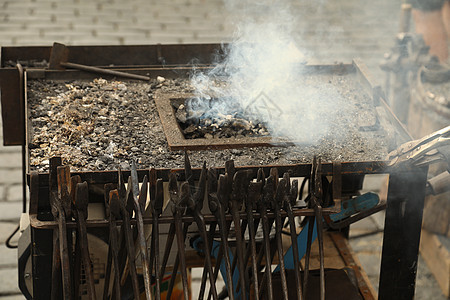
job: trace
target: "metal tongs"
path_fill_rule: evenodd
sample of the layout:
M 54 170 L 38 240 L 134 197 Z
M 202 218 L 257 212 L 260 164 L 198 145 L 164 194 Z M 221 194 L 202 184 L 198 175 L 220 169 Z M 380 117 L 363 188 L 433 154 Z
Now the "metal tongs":
M 398 167 L 410 167 L 414 166 L 419 167 L 442 161 L 447 162 L 447 167 L 450 172 L 450 125 L 444 128 L 422 138 L 402 144 L 400 147 L 388 154 L 389 166 Z

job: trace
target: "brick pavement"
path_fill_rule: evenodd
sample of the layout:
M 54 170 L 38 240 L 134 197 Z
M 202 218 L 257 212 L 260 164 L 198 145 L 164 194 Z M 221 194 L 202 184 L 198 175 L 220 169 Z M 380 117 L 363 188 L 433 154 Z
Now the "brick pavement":
M 227 42 L 231 40 L 233 25 L 226 19 L 229 15 L 222 0 L 63 0 L 1 0 L 0 5 L 0 46 L 19 46 L 50 45 L 56 41 L 70 45 L 119 45 L 165 43 L 202 43 Z M 357 0 L 333 1 L 292 0 L 292 11 L 296 21 L 294 35 L 301 45 L 319 61 L 326 63 L 341 62 L 348 62 L 355 57 L 361 57 L 378 77 L 382 74 L 378 69 L 378 64 L 392 44 L 397 28 L 400 0 L 363 1 Z M 17 274 L 15 255 L 4 246 L 5 236 L 13 229 L 20 215 L 21 203 L 20 147 L 0 147 L 0 299 L 18 299 Z

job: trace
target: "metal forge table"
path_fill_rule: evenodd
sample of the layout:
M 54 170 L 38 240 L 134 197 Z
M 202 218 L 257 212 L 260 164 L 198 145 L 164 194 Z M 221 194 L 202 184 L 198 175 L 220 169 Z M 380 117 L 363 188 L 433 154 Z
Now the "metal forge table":
M 33 297 L 37 299 L 47 298 L 51 289 L 51 281 L 48 275 L 51 271 L 52 245 L 52 229 L 57 226 L 50 213 L 48 174 L 31 175 L 31 171 L 27 161 L 29 136 L 27 130 L 26 82 L 34 79 L 54 80 L 93 79 L 98 75 L 72 70 L 58 71 L 35 67 L 7 66 L 8 62 L 33 61 L 49 60 L 51 47 L 2 47 L 0 77 L 4 145 L 23 145 L 24 168 L 23 172 L 30 189 L 30 203 L 29 207 L 31 243 L 27 250 L 31 255 L 32 283 Z M 379 289 L 379 299 L 413 299 L 414 294 L 423 206 L 427 172 L 427 168 L 402 171 L 395 171 L 388 168 L 384 160 L 371 161 L 342 162 L 343 183 L 356 189 L 360 188 L 364 175 L 375 174 L 389 174 L 389 183 Z M 169 78 L 188 76 L 193 66 L 188 63 L 193 58 L 197 58 L 197 67 L 209 68 L 212 62 L 212 54 L 221 50 L 220 45 L 162 45 L 140 46 L 77 46 L 69 47 L 70 51 L 69 61 L 81 64 L 110 68 L 151 77 L 162 76 Z M 410 138 L 386 104 L 381 88 L 375 84 L 362 63 L 356 60 L 351 64 L 307 66 L 318 72 L 341 72 L 352 74 L 362 87 L 373 99 L 374 105 L 385 113 L 385 118 L 396 131 L 398 146 Z M 82 171 L 71 173 L 79 176 L 90 185 L 96 186 L 117 181 L 117 171 Z M 311 173 L 311 163 L 304 164 L 276 165 L 280 174 L 288 171 L 292 177 L 308 177 Z M 86 222 L 91 231 L 102 231 L 108 224 L 107 220 Z M 168 181 L 170 169 L 157 169 L 158 178 Z M 323 166 L 322 175 L 329 176 L 333 174 L 332 164 L 326 162 Z M 194 177 L 197 181 L 200 176 L 200 169 L 194 169 Z M 141 182 L 146 171 L 139 169 L 138 176 Z M 182 181 L 184 176 L 181 170 L 174 170 Z M 246 167 L 255 173 L 260 166 Z M 68 221 L 67 228 L 73 228 L 76 223 Z M 270 164 L 262 167 L 269 174 Z M 124 171 L 124 177 L 128 176 L 130 172 Z M 152 219 L 146 219 L 145 222 L 150 223 Z M 181 148 L 187 146 L 180 142 Z

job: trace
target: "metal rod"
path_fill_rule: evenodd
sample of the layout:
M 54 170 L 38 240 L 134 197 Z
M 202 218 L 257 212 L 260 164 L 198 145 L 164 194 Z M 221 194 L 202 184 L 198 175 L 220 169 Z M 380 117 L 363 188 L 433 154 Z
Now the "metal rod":
M 118 257 L 119 255 L 119 246 L 117 226 L 116 222 L 116 218 L 120 218 L 120 210 L 119 195 L 117 190 L 109 191 L 110 213 L 110 247 L 112 256 L 112 260 L 114 267 L 114 274 L 113 293 L 116 299 L 121 299 L 120 278 L 120 266 Z
M 290 204 L 288 200 L 286 206 L 287 208 L 288 216 L 290 231 L 293 258 L 294 262 L 294 270 L 296 285 L 297 298 L 298 300 L 302 300 L 303 298 L 301 282 L 300 273 L 300 262 L 298 254 L 298 246 L 296 229 L 294 216 L 293 216 L 292 212 L 291 203 Z
M 246 202 L 246 207 L 248 219 L 248 225 L 250 244 L 250 248 L 249 246 L 250 251 L 247 250 L 247 253 L 251 254 L 251 262 L 253 274 L 252 278 L 253 282 L 254 294 L 254 299 L 259 300 L 258 289 L 258 271 L 257 267 L 256 246 L 256 242 L 255 238 L 256 230 L 255 222 L 253 216 L 253 203 L 256 203 L 259 199 L 261 195 L 262 186 L 262 182 L 257 182 L 255 183 L 251 182 L 249 188 L 249 195 Z M 247 265 L 248 258 L 246 254 L 245 263 Z
M 156 171 L 153 167 L 149 172 L 150 194 L 150 204 L 152 211 L 153 220 L 152 233 L 151 245 L 150 262 L 150 272 L 153 268 L 154 263 L 156 289 L 155 294 L 157 300 L 161 300 L 161 283 L 160 264 L 159 241 L 159 224 L 158 220 L 162 212 L 163 203 L 164 199 L 164 192 L 163 183 L 162 179 L 157 179 Z
M 199 291 L 199 298 L 197 299 L 202 300 L 204 297 L 204 293 L 205 293 L 208 270 L 206 264 L 206 260 L 205 260 L 202 274 L 201 283 Z M 210 249 L 211 249 L 213 242 L 214 236 L 215 230 L 216 232 L 217 223 L 211 223 L 210 226 L 208 234 L 208 238 L 206 242 L 208 243 Z M 206 252 L 205 255 L 209 255 Z
M 61 62 L 60 65 L 64 67 L 76 69 L 92 73 L 100 74 L 104 74 L 121 77 L 126 78 L 135 79 L 139 80 L 150 81 L 151 79 L 150 77 L 118 71 L 108 69 L 104 69 L 96 67 L 83 65 L 74 63 L 66 62 Z
M 125 240 L 125 244 L 127 252 L 129 271 L 131 275 L 132 284 L 134 296 L 138 300 L 140 293 L 139 284 L 136 271 L 135 260 L 135 252 L 134 243 L 132 235 L 132 230 L 131 226 L 129 213 L 122 203 L 121 207 L 122 219 L 123 220 L 122 229 L 124 233 Z M 121 278 L 124 280 L 127 276 Z M 126 272 L 126 270 L 123 271 Z
M 276 233 L 276 238 L 278 254 L 278 257 L 280 265 L 280 270 L 283 298 L 286 300 L 288 300 L 288 292 L 287 281 L 284 262 L 283 252 L 282 239 L 281 232 L 282 228 L 281 219 L 279 215 L 276 215 L 275 223 Z M 278 204 L 275 207 L 276 211 L 279 211 L 280 208 Z
M 306 299 L 307 288 L 309 277 L 309 272 L 310 258 L 311 248 L 312 238 L 314 226 L 314 217 L 309 217 L 308 220 L 308 227 L 307 244 L 305 256 L 305 266 L 304 273 L 303 288 L 304 298 Z
M 189 289 L 187 273 L 186 260 L 184 252 L 184 244 L 185 236 L 182 231 L 181 221 L 179 219 L 178 222 L 175 222 L 175 226 L 177 241 L 178 251 L 178 255 L 181 267 L 182 282 L 183 286 L 184 299 L 189 299 Z M 171 289 L 169 289 L 167 296 L 170 300 L 170 295 Z M 177 215 L 176 218 L 178 218 Z M 175 271 L 175 266 L 174 269 Z M 172 277 L 171 280 L 172 282 Z
M 85 271 L 87 285 L 88 295 L 90 299 L 95 300 L 96 298 L 95 287 L 92 268 L 91 267 L 91 263 L 88 246 L 88 243 L 86 227 L 84 222 L 87 218 L 85 212 L 77 207 L 78 226 L 78 230 L 80 233 L 80 245 L 83 263 Z M 83 195 L 77 197 L 77 200 L 81 198 L 78 197 L 87 197 L 87 183 L 85 182 L 77 185 L 77 195 L 83 193 Z M 81 186 L 84 185 L 84 187 Z
M 316 219 L 317 227 L 317 237 L 319 245 L 319 249 L 320 271 L 320 298 L 321 300 L 325 300 L 325 284 L 324 263 L 324 259 L 323 238 L 323 225 L 321 209 L 322 209 L 320 205 L 318 205 L 317 207 L 316 205 L 317 215 Z
M 271 270 L 271 262 L 270 245 L 269 222 L 266 214 L 265 213 L 265 207 L 261 209 L 261 210 L 263 229 L 264 240 L 265 262 L 265 276 L 267 279 L 267 285 L 264 285 L 264 278 L 261 284 L 261 286 L 259 290 L 259 294 L 261 297 L 262 291 L 265 287 L 267 287 L 268 299 L 271 300 L 273 299 L 273 286 Z
M 52 277 L 51 294 L 51 298 L 52 300 L 57 299 L 60 297 L 60 281 L 61 275 L 60 277 L 61 267 L 61 258 L 59 249 L 60 245 L 59 240 L 59 236 L 58 229 L 54 229 L 53 232 L 53 244 L 52 267 Z
M 129 184 L 128 188 L 132 190 L 130 194 L 132 197 L 133 201 L 138 234 L 138 242 L 141 261 L 143 271 L 144 285 L 145 289 L 145 293 L 147 300 L 152 299 L 151 290 L 151 281 L 150 276 L 149 263 L 147 255 L 147 245 L 145 237 L 144 227 L 142 211 L 144 210 L 145 206 L 145 199 L 147 198 L 148 184 L 147 176 L 145 174 L 141 187 L 141 191 L 139 191 L 139 184 L 136 166 L 134 161 L 132 161 L 131 168 L 131 175 L 129 178 Z
M 167 237 L 165 249 L 163 255 L 163 259 L 161 265 L 161 269 L 159 273 L 160 275 L 160 277 L 164 275 L 166 267 L 170 254 L 171 249 L 173 244 L 173 241 L 175 237 L 175 223 L 171 223 L 169 229 Z

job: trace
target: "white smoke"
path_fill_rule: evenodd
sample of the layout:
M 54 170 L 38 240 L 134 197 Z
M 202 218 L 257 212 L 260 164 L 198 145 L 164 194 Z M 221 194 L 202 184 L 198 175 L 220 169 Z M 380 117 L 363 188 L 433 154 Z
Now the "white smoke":
M 192 77 L 196 101 L 187 104 L 191 110 L 199 110 L 204 117 L 212 119 L 217 112 L 226 114 L 238 106 L 245 112 L 247 119 L 262 121 L 273 137 L 283 137 L 295 143 L 315 143 L 330 130 L 331 122 L 336 115 L 338 110 L 335 101 L 339 97 L 331 85 L 315 86 L 305 84 L 306 69 L 306 56 L 296 41 L 294 31 L 296 22 L 286 1 L 266 1 L 257 2 L 249 1 L 227 1 L 227 6 L 235 17 L 236 30 L 232 42 L 224 48 L 225 55 L 215 68 L 205 73 L 196 71 Z M 210 100 L 211 98 L 224 100 L 220 101 Z

